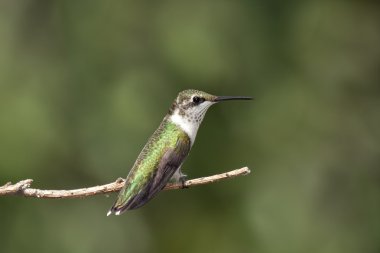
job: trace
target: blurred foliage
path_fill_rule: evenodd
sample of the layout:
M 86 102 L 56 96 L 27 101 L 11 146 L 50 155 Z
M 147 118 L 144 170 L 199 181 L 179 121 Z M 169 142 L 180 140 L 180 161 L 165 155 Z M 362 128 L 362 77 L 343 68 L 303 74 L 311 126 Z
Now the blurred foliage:
M 4 252 L 307 252 L 380 252 L 380 230 L 380 9 L 378 3 L 370 1 L 159 1 L 1 1 L 0 9 L 0 184 L 27 178 L 35 179 L 34 187 L 64 189 L 102 184 L 126 175 L 145 142 L 158 125 L 178 92 L 187 88 L 199 89 L 218 95 L 252 95 L 257 99 L 252 102 L 233 102 L 217 105 L 208 112 L 193 149 L 183 168 L 190 177 L 208 175 L 248 165 L 254 172 L 249 176 L 188 190 L 162 193 L 143 208 L 114 218 L 104 216 L 117 195 L 75 200 L 44 200 L 9 197 L 0 198 L 1 229 L 0 250 Z

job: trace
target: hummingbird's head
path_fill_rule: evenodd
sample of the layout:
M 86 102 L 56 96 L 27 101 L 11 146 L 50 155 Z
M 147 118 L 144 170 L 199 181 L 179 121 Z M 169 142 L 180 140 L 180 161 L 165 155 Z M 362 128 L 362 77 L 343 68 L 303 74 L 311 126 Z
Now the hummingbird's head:
M 194 90 L 185 90 L 180 92 L 175 100 L 172 105 L 169 111 L 170 115 L 175 113 L 185 118 L 189 123 L 194 120 L 194 123 L 201 122 L 207 110 L 211 105 L 215 103 L 214 101 L 216 96 L 207 93 L 202 91 Z
M 198 128 L 202 121 L 209 107 L 214 104 L 221 101 L 230 100 L 248 100 L 252 99 L 251 97 L 231 96 L 218 96 L 212 95 L 202 91 L 188 89 L 180 92 L 175 100 L 169 110 L 169 114 L 172 120 L 179 125 L 184 129 L 188 129 L 188 133 L 193 142 Z

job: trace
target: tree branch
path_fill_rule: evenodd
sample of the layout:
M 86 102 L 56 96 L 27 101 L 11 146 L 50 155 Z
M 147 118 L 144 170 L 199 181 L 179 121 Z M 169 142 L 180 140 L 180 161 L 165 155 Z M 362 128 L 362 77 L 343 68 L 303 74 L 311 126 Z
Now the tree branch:
M 20 195 L 25 197 L 46 198 L 80 198 L 119 191 L 124 185 L 124 181 L 121 177 L 114 182 L 108 184 L 86 188 L 77 189 L 69 190 L 46 190 L 36 189 L 30 188 L 31 184 L 34 181 L 31 179 L 26 179 L 13 184 L 9 182 L 3 186 L 0 187 L 0 196 L 9 195 Z M 248 174 L 251 172 L 247 166 L 242 168 L 227 172 L 206 177 L 204 177 L 188 180 L 184 182 L 184 186 L 182 183 L 170 183 L 165 186 L 164 190 L 170 190 L 186 188 L 195 186 L 217 182 L 226 179 Z

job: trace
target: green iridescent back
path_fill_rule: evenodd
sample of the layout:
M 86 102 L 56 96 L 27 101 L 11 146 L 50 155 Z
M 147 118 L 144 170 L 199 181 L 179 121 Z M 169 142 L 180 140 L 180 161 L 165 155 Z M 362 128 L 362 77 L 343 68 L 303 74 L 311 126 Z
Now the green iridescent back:
M 190 147 L 190 140 L 186 133 L 181 130 L 178 126 L 173 123 L 166 116 L 161 124 L 151 137 L 139 155 L 133 167 L 127 177 L 125 185 L 121 191 L 120 191 L 118 199 L 114 206 L 116 207 L 125 205 L 129 200 L 135 196 L 149 184 L 154 176 L 163 157 L 168 150 L 169 149 L 175 149 L 179 141 L 183 145 L 187 146 L 189 151 Z

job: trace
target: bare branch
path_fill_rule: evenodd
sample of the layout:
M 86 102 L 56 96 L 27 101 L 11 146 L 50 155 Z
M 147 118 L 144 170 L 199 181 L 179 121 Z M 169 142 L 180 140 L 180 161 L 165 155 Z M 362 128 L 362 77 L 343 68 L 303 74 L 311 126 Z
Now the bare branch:
M 36 189 L 30 188 L 31 184 L 33 181 L 32 179 L 28 179 L 20 181 L 15 184 L 8 183 L 0 187 L 0 196 L 9 195 L 18 195 L 26 197 L 47 198 L 80 198 L 119 191 L 123 187 L 124 183 L 123 179 L 119 178 L 114 182 L 108 184 L 85 188 L 69 190 L 46 190 Z M 165 186 L 164 190 L 170 190 L 193 187 L 194 186 L 212 183 L 222 180 L 248 174 L 251 172 L 247 166 L 242 168 L 227 172 L 206 177 L 198 178 L 185 181 L 183 186 L 182 183 L 170 183 Z

